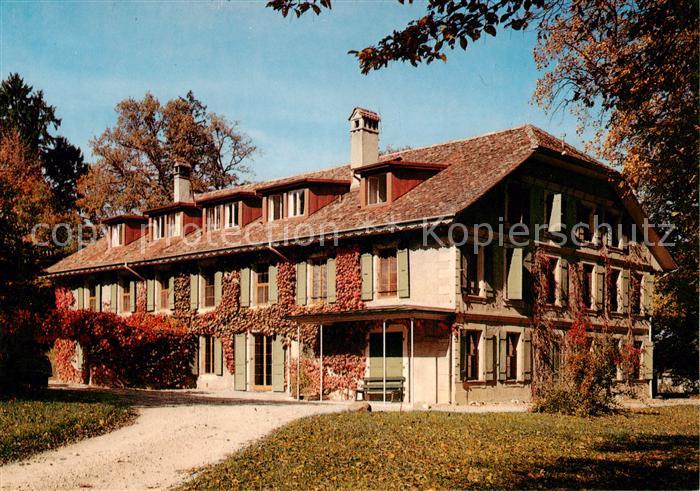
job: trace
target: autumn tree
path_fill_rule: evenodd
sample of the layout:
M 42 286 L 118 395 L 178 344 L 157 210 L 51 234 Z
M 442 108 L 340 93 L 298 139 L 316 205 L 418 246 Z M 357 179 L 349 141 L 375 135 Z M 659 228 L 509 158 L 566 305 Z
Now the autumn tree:
M 698 179 L 697 164 L 698 134 L 698 4 L 689 0 L 428 0 L 424 15 L 365 48 L 349 51 L 357 57 L 362 73 L 387 67 L 390 62 L 401 61 L 414 65 L 447 59 L 445 53 L 456 48 L 465 49 L 484 34 L 496 35 L 498 29 L 533 29 L 538 33 L 534 55 L 537 66 L 543 72 L 534 95 L 535 101 L 549 112 L 567 108 L 578 118 L 580 131 L 593 128 L 595 135 L 589 146 L 621 171 L 645 206 L 652 223 L 675 226 L 673 255 L 679 265 L 679 270 L 663 276 L 657 281 L 654 325 L 656 345 L 655 366 L 692 381 L 697 381 L 698 333 Z M 285 15 L 318 14 L 331 7 L 331 0 L 270 0 L 267 5 Z
M 251 139 L 239 129 L 239 123 L 228 121 L 225 117 L 208 111 L 205 105 L 191 93 L 162 104 L 149 92 L 142 100 L 128 99 L 116 104 L 117 122 L 91 141 L 92 151 L 98 159 L 79 183 L 79 190 L 82 197 L 79 202 L 89 218 L 96 219 L 122 212 L 131 212 L 165 204 L 172 200 L 174 163 L 185 162 L 193 167 L 193 189 L 198 192 L 214 189 L 218 189 L 242 183 L 250 171 L 247 165 L 257 150 Z

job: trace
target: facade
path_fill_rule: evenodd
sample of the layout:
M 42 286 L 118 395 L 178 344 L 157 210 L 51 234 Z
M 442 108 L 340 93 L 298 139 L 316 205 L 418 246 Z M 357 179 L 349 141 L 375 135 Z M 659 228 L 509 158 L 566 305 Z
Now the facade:
M 532 375 L 531 329 L 534 298 L 534 261 L 545 261 L 543 308 L 556 329 L 565 332 L 573 321 L 569 302 L 581 302 L 593 335 L 604 328 L 620 338 L 631 333 L 640 352 L 639 385 L 652 378 L 651 307 L 654 273 L 675 268 L 671 255 L 658 242 L 655 231 L 644 229 L 644 213 L 618 173 L 530 124 L 487 135 L 379 156 L 378 148 L 380 116 L 358 107 L 350 115 L 350 164 L 282 179 L 193 195 L 186 163 L 176 166 L 173 203 L 159 208 L 106 220 L 106 236 L 48 269 L 48 276 L 74 292 L 73 308 L 112 312 L 127 317 L 141 308 L 149 313 L 174 316 L 188 324 L 200 343 L 191 369 L 199 387 L 232 387 L 238 390 L 273 390 L 296 395 L 394 400 L 413 403 L 448 404 L 529 398 Z

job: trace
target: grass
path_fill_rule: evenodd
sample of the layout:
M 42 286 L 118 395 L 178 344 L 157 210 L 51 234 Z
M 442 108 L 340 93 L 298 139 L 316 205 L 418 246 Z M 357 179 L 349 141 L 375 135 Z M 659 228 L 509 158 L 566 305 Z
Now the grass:
M 346 413 L 305 418 L 279 429 L 255 444 L 233 455 L 223 463 L 205 468 L 191 481 L 184 485 L 184 489 L 213 488 L 350 488 L 355 489 L 414 488 L 619 488 L 698 489 L 698 465 L 699 407 L 681 406 L 649 410 L 630 411 L 611 416 L 593 418 L 540 414 L 466 414 L 423 412 L 401 413 Z
M 81 439 L 106 433 L 133 421 L 135 414 L 126 404 L 107 394 L 65 390 L 46 390 L 38 393 L 10 398 L 0 398 L 0 464 L 22 459 L 42 451 L 55 448 Z

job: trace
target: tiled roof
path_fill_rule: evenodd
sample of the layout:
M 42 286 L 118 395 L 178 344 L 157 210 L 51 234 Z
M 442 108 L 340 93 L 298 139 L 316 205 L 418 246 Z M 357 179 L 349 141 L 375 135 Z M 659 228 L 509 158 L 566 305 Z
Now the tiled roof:
M 393 224 L 421 223 L 425 219 L 448 219 L 468 207 L 526 160 L 537 150 L 561 153 L 565 149 L 566 154 L 606 170 L 610 169 L 543 131 L 530 125 L 457 141 L 396 152 L 382 156 L 379 161 L 390 161 L 400 157 L 403 161 L 448 165 L 445 169 L 420 184 L 390 204 L 360 208 L 358 189 L 352 189 L 337 200 L 305 218 L 291 218 L 265 223 L 258 219 L 242 229 L 227 229 L 210 232 L 202 231 L 194 232 L 186 237 L 151 241 L 143 237 L 126 246 L 108 249 L 104 239 L 64 259 L 46 270 L 49 274 L 134 263 L 180 258 L 184 256 L 210 253 L 261 246 L 285 239 L 285 230 L 290 235 L 317 236 L 325 232 L 364 233 Z M 196 199 L 221 198 L 244 190 L 249 191 L 264 187 L 276 186 L 306 178 L 349 180 L 352 176 L 349 164 L 328 169 L 225 190 L 219 190 L 197 195 Z

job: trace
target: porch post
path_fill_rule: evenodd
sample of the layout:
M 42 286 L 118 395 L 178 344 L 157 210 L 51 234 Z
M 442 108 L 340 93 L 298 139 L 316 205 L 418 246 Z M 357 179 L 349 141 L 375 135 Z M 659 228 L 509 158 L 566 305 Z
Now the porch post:
M 410 401 L 412 405 L 414 402 L 414 340 L 414 320 L 415 319 L 411 318 L 410 323 L 410 365 L 409 370 L 410 384 L 409 388 L 410 392 Z
M 323 368 L 323 324 L 320 325 L 320 390 L 320 401 L 324 400 L 323 399 Z
M 382 324 L 383 329 L 382 333 L 383 337 L 382 348 L 383 346 L 383 403 L 386 404 L 386 322 L 387 321 L 383 320 L 383 326 Z
M 298 325 L 297 328 L 298 353 L 297 360 L 297 382 L 296 399 L 300 401 L 300 363 L 302 351 L 300 332 L 300 325 Z

